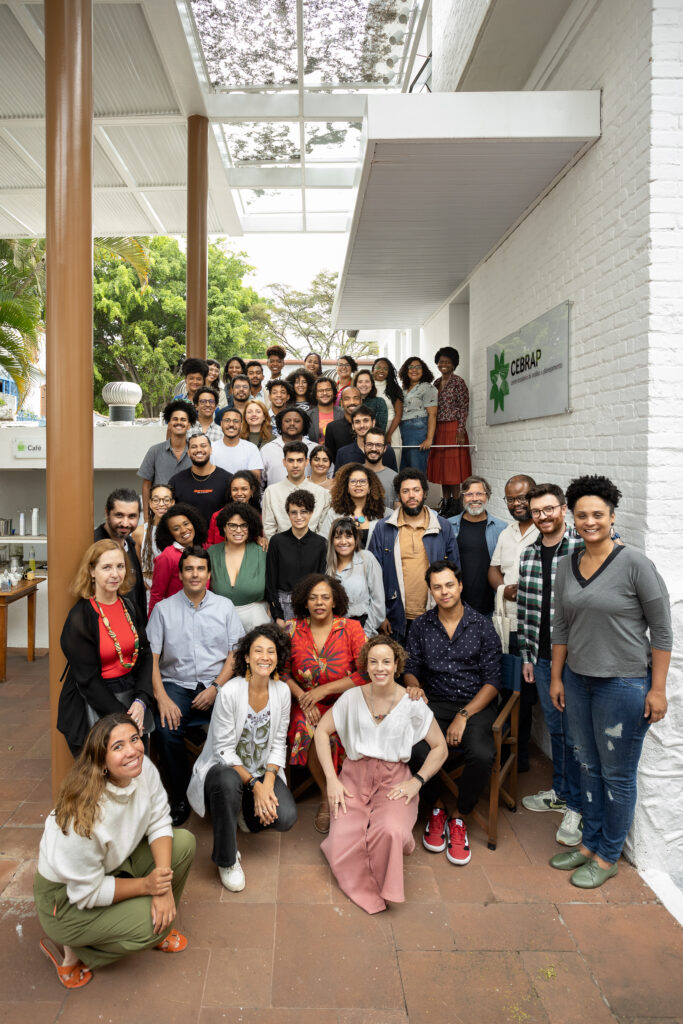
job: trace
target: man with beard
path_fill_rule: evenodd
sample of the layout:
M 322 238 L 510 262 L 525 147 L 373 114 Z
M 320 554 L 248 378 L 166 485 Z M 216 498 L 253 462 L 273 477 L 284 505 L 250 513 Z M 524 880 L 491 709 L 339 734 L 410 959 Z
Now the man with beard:
M 263 384 L 264 378 L 264 373 L 261 363 L 257 360 L 251 360 L 247 362 L 246 371 L 250 386 L 250 398 L 262 401 L 267 407 L 269 404 L 268 396 Z
M 305 474 L 308 463 L 308 448 L 303 440 L 294 440 L 279 449 L 284 472 L 283 477 L 267 487 L 263 496 L 263 510 L 262 514 L 264 535 L 269 540 L 277 533 L 289 529 L 291 522 L 286 507 L 286 501 L 290 493 L 301 490 L 309 491 L 314 497 L 315 505 L 309 525 L 311 530 L 316 532 L 329 507 L 330 499 L 329 491 L 305 478 Z M 290 411 L 286 411 L 285 416 L 289 415 Z
M 228 472 L 232 473 L 246 469 L 251 471 L 260 483 L 263 464 L 259 450 L 253 443 L 239 437 L 242 424 L 242 413 L 238 410 L 229 408 L 224 411 L 221 420 L 221 427 L 223 434 L 223 439 L 212 446 L 211 459 L 212 464 L 218 466 Z
M 135 581 L 133 588 L 127 596 L 134 602 L 144 622 L 147 618 L 147 608 L 146 593 L 142 571 L 136 549 L 131 535 L 138 525 L 140 514 L 140 502 L 137 494 L 133 489 L 121 488 L 114 491 L 107 497 L 105 505 L 105 518 L 103 523 L 94 530 L 94 541 L 112 539 L 122 548 L 129 563 Z
M 294 390 L 291 384 L 285 380 L 276 379 L 274 380 L 269 380 L 266 384 L 271 412 L 271 425 L 273 436 L 276 437 L 279 433 L 279 429 L 277 425 L 277 415 L 288 405 L 294 402 Z
M 312 399 L 313 405 L 310 413 L 311 425 L 309 437 L 315 444 L 324 444 L 327 428 L 335 421 L 344 417 L 343 410 L 335 404 L 337 389 L 336 383 L 328 377 L 320 376 L 315 381 L 312 388 Z
M 351 421 L 352 414 L 361 404 L 361 394 L 355 386 L 348 386 L 343 391 L 340 404 L 344 417 L 332 421 L 326 428 L 324 445 L 328 450 L 333 461 L 336 462 L 337 451 L 345 446 L 351 444 L 354 438 L 353 429 Z M 316 392 L 320 394 L 320 385 Z
M 169 483 L 173 488 L 177 502 L 184 502 L 196 508 L 207 524 L 211 522 L 211 517 L 230 500 L 230 483 L 233 474 L 211 463 L 212 446 L 209 437 L 200 433 L 188 439 L 188 453 L 192 466 L 174 475 Z
M 283 453 L 285 445 L 294 442 L 303 442 L 309 452 L 315 445 L 307 436 L 310 426 L 308 414 L 304 411 L 295 407 L 282 409 L 276 416 L 277 436 L 261 448 L 260 452 L 264 467 L 262 482 L 264 487 L 280 482 L 286 478 L 287 472 L 283 462 Z
M 488 568 L 499 536 L 506 527 L 505 522 L 487 512 L 486 505 L 491 496 L 491 487 L 483 477 L 471 476 L 460 485 L 464 512 L 449 519 L 459 549 L 463 588 L 463 600 L 481 614 L 491 616 L 494 605 L 494 595 L 488 583 Z
M 176 400 L 166 405 L 163 412 L 163 418 L 169 429 L 167 439 L 151 446 L 146 453 L 137 473 L 142 479 L 142 497 L 144 520 L 148 520 L 149 498 L 152 487 L 159 484 L 167 484 L 171 477 L 178 472 L 189 467 L 190 463 L 187 451 L 187 433 L 197 420 L 197 411 L 193 404 L 185 400 Z
M 365 458 L 365 439 L 368 432 L 375 424 L 374 414 L 370 408 L 362 404 L 351 413 L 351 423 L 354 439 L 351 443 L 340 448 L 337 452 L 335 459 L 335 474 L 343 464 L 356 463 L 362 464 Z M 396 458 L 392 448 L 388 447 L 385 455 L 388 467 L 396 471 L 397 467 Z
M 365 436 L 364 443 L 365 467 L 372 470 L 378 477 L 385 492 L 385 502 L 387 506 L 391 505 L 394 492 L 393 485 L 397 472 L 383 462 L 384 455 L 388 448 L 385 437 L 385 433 L 380 427 L 372 426 L 368 430 Z M 393 449 L 388 450 L 393 454 Z
M 251 388 L 249 378 L 244 374 L 238 374 L 231 380 L 231 388 L 227 403 L 226 405 L 216 411 L 214 415 L 214 420 L 216 424 L 221 425 L 223 415 L 227 410 L 236 409 L 243 416 L 246 403 L 251 398 Z
M 425 575 L 430 564 L 444 558 L 460 567 L 458 547 L 450 523 L 425 505 L 429 485 L 425 474 L 411 466 L 398 473 L 394 481 L 394 490 L 400 504 L 387 519 L 378 522 L 368 545 L 368 549 L 378 561 L 382 569 L 386 603 L 386 618 L 379 628 L 382 632 L 390 634 L 404 647 L 413 621 L 435 603 L 429 594 Z
M 512 623 L 509 638 L 509 653 L 519 655 L 517 629 L 517 591 L 520 557 L 523 550 L 535 542 L 540 533 L 530 514 L 528 495 L 529 489 L 535 486 L 535 481 L 529 475 L 519 474 L 510 478 L 505 486 L 505 502 L 514 521 L 501 532 L 491 559 L 488 575 L 489 585 L 496 591 L 502 591 L 504 613 Z M 518 747 L 518 771 L 529 771 L 528 746 L 532 722 L 532 708 L 537 699 L 535 686 L 527 685 L 521 689 Z

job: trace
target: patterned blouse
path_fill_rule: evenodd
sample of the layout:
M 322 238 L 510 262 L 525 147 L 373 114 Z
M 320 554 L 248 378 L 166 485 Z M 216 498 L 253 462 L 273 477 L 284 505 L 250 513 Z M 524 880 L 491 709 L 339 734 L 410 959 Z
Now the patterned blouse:
M 437 416 L 437 422 L 458 421 L 459 427 L 464 430 L 469 410 L 469 391 L 463 378 L 453 373 L 448 382 L 444 384 L 443 378 L 438 378 L 435 384 L 439 394 Z
M 404 421 L 427 416 L 427 407 L 438 406 L 438 393 L 434 385 L 422 380 L 418 384 L 404 392 L 402 421 Z

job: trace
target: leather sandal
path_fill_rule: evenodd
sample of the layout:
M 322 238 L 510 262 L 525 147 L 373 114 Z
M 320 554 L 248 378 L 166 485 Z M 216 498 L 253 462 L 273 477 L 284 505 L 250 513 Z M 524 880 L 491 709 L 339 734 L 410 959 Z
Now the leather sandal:
M 175 929 L 172 929 L 163 941 L 157 944 L 154 948 L 166 953 L 178 953 L 184 950 L 188 944 L 188 939 Z
M 328 800 L 323 800 L 320 804 L 314 820 L 314 829 L 323 835 L 329 833 L 330 825 L 330 810 Z
M 68 989 L 75 989 L 83 987 L 89 983 L 93 976 L 93 972 L 79 960 L 75 964 L 63 965 L 59 962 L 62 957 L 56 944 L 44 937 L 40 942 L 40 947 L 43 952 L 52 962 L 56 969 L 61 984 Z

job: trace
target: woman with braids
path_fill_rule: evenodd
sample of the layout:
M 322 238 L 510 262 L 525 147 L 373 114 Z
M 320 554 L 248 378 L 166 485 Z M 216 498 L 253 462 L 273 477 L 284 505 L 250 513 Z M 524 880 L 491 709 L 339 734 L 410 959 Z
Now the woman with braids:
M 319 532 L 327 537 L 333 522 L 339 516 L 350 517 L 358 528 L 361 550 L 366 548 L 377 523 L 391 513 L 392 509 L 385 507 L 385 492 L 377 476 L 370 468 L 354 463 L 350 463 L 341 467 L 335 476 L 331 490 L 331 505 L 319 528 Z
M 406 654 L 396 641 L 382 635 L 368 640 L 359 653 L 358 668 L 369 677 L 370 683 L 344 691 L 316 728 L 315 745 L 326 780 L 331 819 L 329 835 L 320 846 L 343 892 L 366 912 L 375 913 L 386 909 L 387 902 L 404 902 L 403 857 L 415 848 L 412 832 L 417 818 L 420 789 L 436 773 L 447 758 L 446 740 L 429 707 L 422 700 L 412 700 L 397 680 L 405 668 Z M 339 777 L 333 766 L 329 740 L 337 733 L 347 753 Z M 425 740 L 430 750 L 418 773 L 412 774 L 408 765 L 414 745 Z
M 172 828 L 168 801 L 156 767 L 145 755 L 137 725 L 124 713 L 114 713 L 99 720 L 89 732 L 82 751 L 61 785 L 55 809 L 46 818 L 34 883 L 35 907 L 45 935 L 39 946 L 55 967 L 61 984 L 70 989 L 81 988 L 91 980 L 94 968 L 106 966 L 126 955 L 152 946 L 166 953 L 179 953 L 187 947 L 187 939 L 172 926 L 194 855 L 196 842 L 192 833 Z
M 149 605 L 150 615 L 157 602 L 178 593 L 182 588 L 179 573 L 180 556 L 185 548 L 192 545 L 204 546 L 207 539 L 207 526 L 202 516 L 193 506 L 183 503 L 176 503 L 162 517 L 156 531 L 156 542 L 160 552 L 154 563 Z
M 174 488 L 170 484 L 158 484 L 152 487 L 150 493 L 148 521 L 143 524 L 142 539 L 138 549 L 138 555 L 147 591 L 147 599 L 149 603 L 149 591 L 151 584 L 155 559 L 160 553 L 159 549 L 156 544 L 156 529 L 163 515 L 175 502 Z
M 555 869 L 572 871 L 571 884 L 583 888 L 596 888 L 617 874 L 619 857 L 633 818 L 637 793 L 637 768 L 647 728 L 663 719 L 667 712 L 666 681 L 673 639 L 669 598 L 666 586 L 652 562 L 638 550 L 615 543 L 612 529 L 621 492 L 604 476 L 586 476 L 573 480 L 565 492 L 568 505 L 573 514 L 575 527 L 586 546 L 559 560 L 555 582 L 550 696 L 557 710 L 565 713 L 580 769 L 583 821 L 582 845 L 570 852 L 556 855 L 549 862 Z
M 389 359 L 380 357 L 372 364 L 372 374 L 374 379 L 377 396 L 384 401 L 387 409 L 388 419 L 388 425 L 386 429 L 386 440 L 394 449 L 397 459 L 397 464 L 400 464 L 401 446 L 401 436 L 399 428 L 403 411 L 403 392 L 397 376 L 396 369 Z
M 66 619 L 60 641 L 67 663 L 66 676 L 59 698 L 57 728 L 63 733 L 74 757 L 79 754 L 89 730 L 96 720 L 115 711 L 125 711 L 140 730 L 153 731 L 153 712 L 152 661 L 143 618 L 137 606 L 127 597 L 132 585 L 129 565 L 119 544 L 109 538 L 95 542 L 86 550 L 70 589 L 77 600 Z
M 285 678 L 291 690 L 293 704 L 288 737 L 291 751 L 290 760 L 291 765 L 307 765 L 321 792 L 321 801 L 314 822 L 316 831 L 327 834 L 330 819 L 325 776 L 317 756 L 315 745 L 311 743 L 317 725 L 325 711 L 333 704 L 339 694 L 366 681 L 358 670 L 357 659 L 366 637 L 360 623 L 347 617 L 348 599 L 340 582 L 330 576 L 314 573 L 304 577 L 292 592 L 294 618 L 286 624 L 291 638 L 291 657 L 286 668 Z M 343 758 L 343 749 L 336 734 L 331 737 L 332 761 L 337 771 Z
M 289 688 L 279 677 L 289 656 L 290 644 L 288 635 L 273 623 L 257 626 L 241 638 L 235 651 L 235 676 L 220 688 L 214 704 L 207 738 L 202 752 L 194 766 L 187 794 L 192 807 L 202 818 L 208 810 L 212 820 L 214 841 L 212 859 L 217 866 L 221 883 L 228 891 L 237 892 L 245 888 L 245 877 L 237 847 L 237 829 L 240 818 L 248 831 L 255 832 L 270 828 L 287 832 L 297 821 L 297 809 L 285 779 L 286 746 L 291 700 Z

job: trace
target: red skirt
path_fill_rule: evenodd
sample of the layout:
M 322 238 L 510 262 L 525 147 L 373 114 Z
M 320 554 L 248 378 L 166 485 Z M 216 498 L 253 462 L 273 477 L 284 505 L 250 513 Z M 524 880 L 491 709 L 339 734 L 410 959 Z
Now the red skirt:
M 437 423 L 433 444 L 429 454 L 427 469 L 427 477 L 430 482 L 450 486 L 459 485 L 473 473 L 469 448 L 451 447 L 456 445 L 459 426 L 458 420 Z M 465 431 L 464 444 L 469 444 L 467 432 Z

